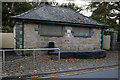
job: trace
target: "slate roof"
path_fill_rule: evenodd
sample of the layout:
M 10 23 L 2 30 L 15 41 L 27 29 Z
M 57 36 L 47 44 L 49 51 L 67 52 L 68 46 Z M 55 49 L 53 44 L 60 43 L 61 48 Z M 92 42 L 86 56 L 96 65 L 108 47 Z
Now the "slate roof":
M 97 25 L 101 25 L 108 26 L 106 25 L 101 23 L 96 21 L 97 20 L 94 20 L 75 11 L 69 8 L 62 7 L 52 6 L 46 5 L 43 5 L 39 6 L 28 11 L 19 15 L 13 16 L 12 17 L 12 18 L 27 19 L 42 20 L 52 21 L 67 22 L 73 23 L 88 24 Z

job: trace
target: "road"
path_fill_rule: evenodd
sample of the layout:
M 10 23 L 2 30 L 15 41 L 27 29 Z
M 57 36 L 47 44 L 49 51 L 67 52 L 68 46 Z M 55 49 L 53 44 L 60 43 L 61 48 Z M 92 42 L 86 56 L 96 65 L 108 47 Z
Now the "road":
M 118 78 L 119 76 L 118 75 L 118 71 L 120 71 L 120 69 L 111 69 L 113 70 L 108 70 L 98 71 L 85 73 L 75 74 L 73 75 L 63 76 L 53 77 L 56 78 Z
M 31 80 L 29 79 L 34 80 L 72 80 L 70 79 L 74 80 L 78 80 L 82 78 L 82 80 L 119 80 L 116 78 L 120 77 L 118 75 L 119 70 L 120 72 L 120 67 L 118 66 L 114 66 L 112 67 L 97 68 L 89 69 L 75 71 L 69 72 L 59 73 L 55 73 L 44 75 L 40 75 L 26 76 L 27 77 L 23 76 L 18 78 L 19 77 L 13 78 L 9 79 L 11 78 L 5 78 L 7 79 L 3 78 L 2 80 L 19 80 L 17 79 L 24 80 Z

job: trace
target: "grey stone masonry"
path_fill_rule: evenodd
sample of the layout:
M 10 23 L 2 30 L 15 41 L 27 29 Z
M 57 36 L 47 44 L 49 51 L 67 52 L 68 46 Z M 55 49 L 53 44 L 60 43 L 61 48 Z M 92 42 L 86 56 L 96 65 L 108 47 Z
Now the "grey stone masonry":
M 22 23 L 16 23 L 16 48 L 23 48 L 21 47 L 22 43 Z
M 117 48 L 117 44 L 118 46 L 117 42 L 118 32 L 116 31 L 112 32 L 111 33 L 111 50 L 116 50 Z
M 117 50 L 119 50 L 120 52 L 120 42 L 117 42 Z
M 67 33 L 67 30 L 72 30 L 72 27 L 70 26 L 64 26 L 65 28 L 65 32 L 63 36 L 62 37 L 52 36 L 53 37 L 49 36 L 41 36 L 39 35 L 39 31 L 40 31 L 38 27 L 38 24 L 25 24 L 24 27 L 24 47 L 27 48 L 44 48 L 48 47 L 49 42 L 53 42 L 55 43 L 55 47 L 57 47 L 61 49 L 63 51 L 73 51 L 88 50 L 93 50 L 100 49 L 101 45 L 101 29 L 93 28 L 92 29 L 92 33 L 91 37 L 75 37 L 74 38 L 73 33 Z

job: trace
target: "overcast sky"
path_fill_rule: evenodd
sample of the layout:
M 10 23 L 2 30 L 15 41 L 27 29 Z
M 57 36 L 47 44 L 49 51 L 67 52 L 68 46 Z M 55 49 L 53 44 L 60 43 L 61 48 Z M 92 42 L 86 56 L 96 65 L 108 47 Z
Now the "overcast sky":
M 92 12 L 89 11 L 91 10 L 86 10 L 85 8 L 89 5 L 89 1 L 85 0 L 84 1 L 82 0 L 77 0 L 71 1 L 73 0 L 69 1 L 71 0 L 67 1 L 69 0 L 54 0 L 60 4 L 67 3 L 71 2 L 69 3 L 75 3 L 77 6 L 82 7 L 83 7 L 84 11 L 83 9 L 80 13 L 84 14 L 86 16 L 91 16 Z
M 86 8 L 90 3 L 91 2 L 102 2 L 100 1 L 108 2 L 112 1 L 113 2 L 118 2 L 120 0 L 27 0 L 30 1 L 43 1 L 43 2 L 47 1 L 51 2 L 54 1 L 59 3 L 60 4 L 67 3 L 71 2 L 69 3 L 74 3 L 78 6 L 83 8 L 83 10 L 79 13 L 81 13 L 86 16 L 88 16 L 88 17 L 92 15 L 92 12 L 90 10 L 86 10 Z

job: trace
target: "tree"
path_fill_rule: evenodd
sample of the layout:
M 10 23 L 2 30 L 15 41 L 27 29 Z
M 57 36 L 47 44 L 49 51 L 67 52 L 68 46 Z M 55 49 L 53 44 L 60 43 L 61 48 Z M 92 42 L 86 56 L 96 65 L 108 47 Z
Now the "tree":
M 74 3 L 71 3 L 59 5 L 57 2 L 3 2 L 2 5 L 2 17 L 3 15 L 2 21 L 2 25 L 5 26 L 9 26 L 10 22 L 10 17 L 16 15 L 23 13 L 33 8 L 43 4 L 50 5 L 59 6 L 63 7 L 67 7 L 79 12 L 82 10 L 81 7 L 76 6 Z
M 2 18 L 3 16 L 2 21 L 2 26 L 9 26 L 10 21 L 10 17 L 16 15 L 23 13 L 26 11 L 27 11 L 37 6 L 33 5 L 33 3 L 23 2 L 3 2 L 2 5 Z
M 79 12 L 83 9 L 82 8 L 77 6 L 77 5 L 74 4 L 76 3 L 69 3 L 65 4 L 58 5 L 61 7 L 65 7 L 70 8 L 78 12 Z
M 98 21 L 108 25 L 111 26 L 108 28 L 114 28 L 112 29 L 119 30 L 120 29 L 119 25 L 120 24 L 115 21 L 120 21 L 118 16 L 120 13 L 120 2 L 93 2 L 89 5 L 88 9 L 92 9 L 91 10 L 93 13 L 90 17 Z
M 58 3 L 54 2 L 3 2 L 2 5 L 2 18 L 3 16 L 2 21 L 2 26 L 9 26 L 10 22 L 10 17 L 16 15 L 23 13 L 33 8 L 37 7 L 37 6 L 42 4 L 53 5 L 58 5 Z
M 118 31 L 118 41 L 120 41 L 120 1 L 118 2 L 93 2 L 89 5 L 88 9 L 92 9 L 90 10 L 94 13 L 91 15 L 91 19 L 92 18 L 98 21 L 108 25 L 111 26 L 108 28 L 112 28 Z

